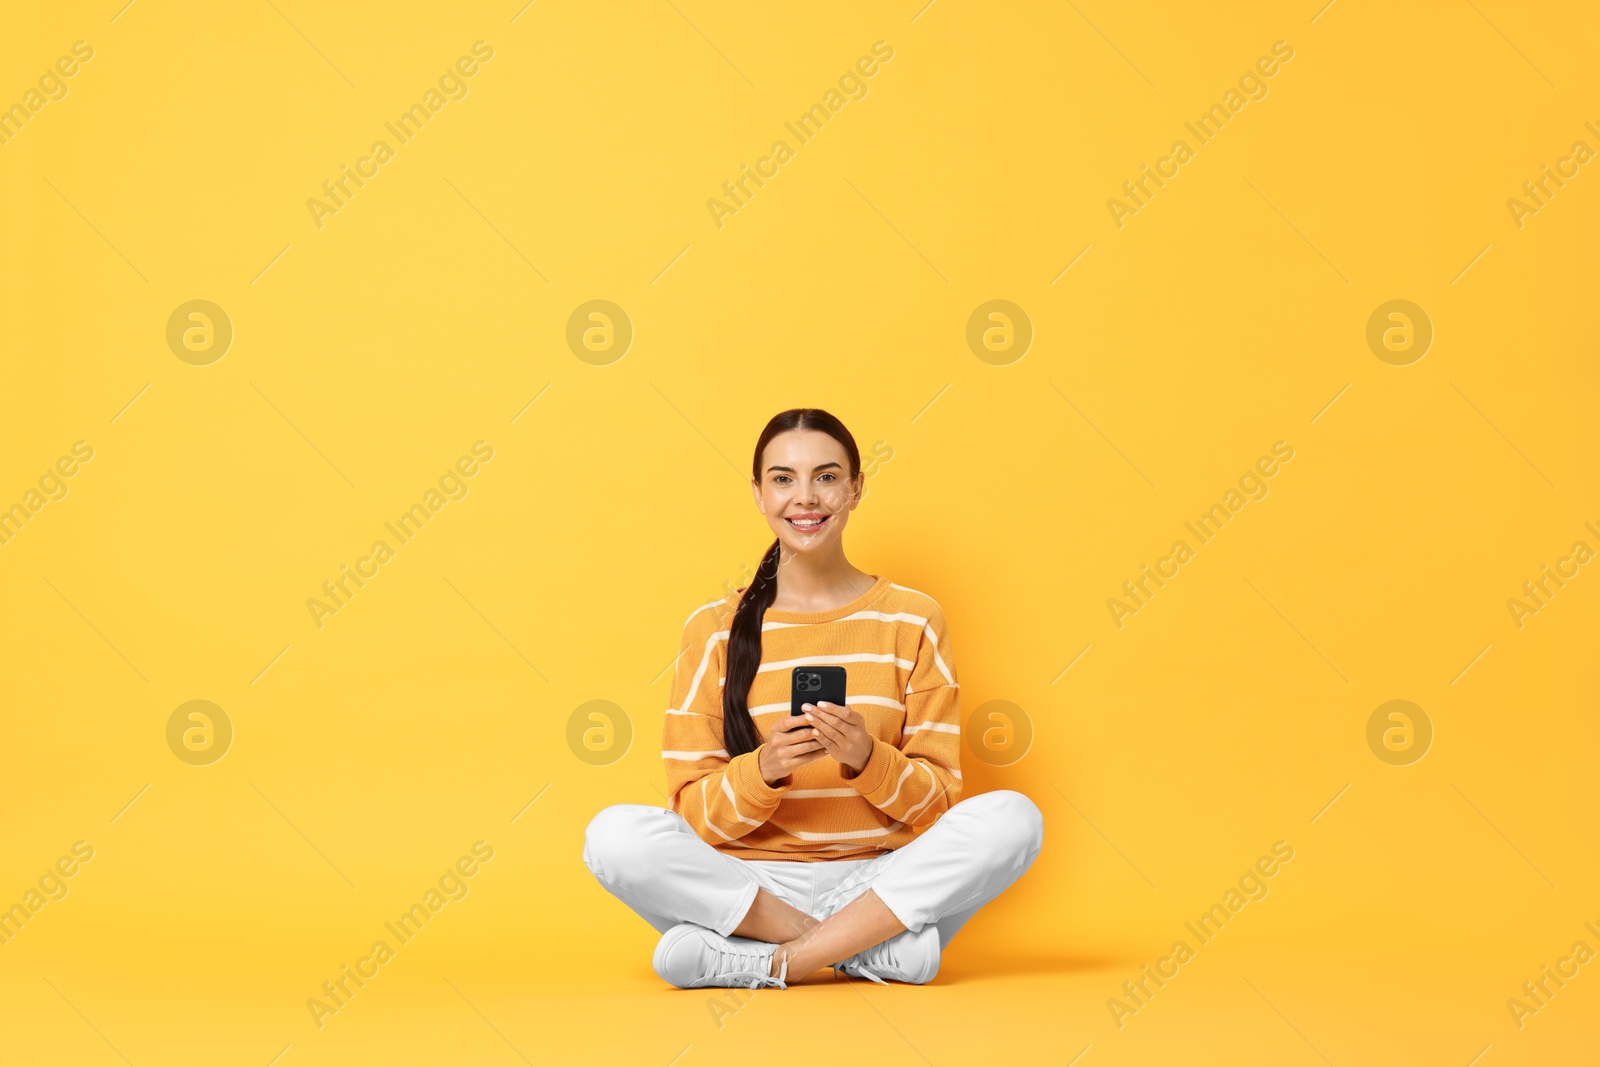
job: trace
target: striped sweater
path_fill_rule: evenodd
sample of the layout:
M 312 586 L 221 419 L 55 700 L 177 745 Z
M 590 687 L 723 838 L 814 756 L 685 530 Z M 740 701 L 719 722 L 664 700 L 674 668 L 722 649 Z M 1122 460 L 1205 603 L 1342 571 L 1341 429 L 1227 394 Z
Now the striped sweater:
M 720 851 L 743 859 L 816 861 L 872 858 L 911 842 L 955 803 L 961 792 L 959 691 L 951 641 L 940 605 L 930 596 L 875 575 L 875 583 L 862 596 L 834 610 L 802 613 L 768 609 L 762 626 L 762 659 L 748 695 L 748 706 L 763 740 L 790 710 L 791 668 L 803 665 L 836 664 L 847 668 L 847 704 L 862 715 L 874 740 L 864 771 L 855 776 L 828 754 L 796 768 L 780 786 L 769 787 L 759 773 L 759 749 L 729 760 L 723 737 L 723 690 L 730 624 L 744 589 L 702 606 L 686 619 L 663 731 L 663 754 L 672 810 L 683 816 L 700 837 Z

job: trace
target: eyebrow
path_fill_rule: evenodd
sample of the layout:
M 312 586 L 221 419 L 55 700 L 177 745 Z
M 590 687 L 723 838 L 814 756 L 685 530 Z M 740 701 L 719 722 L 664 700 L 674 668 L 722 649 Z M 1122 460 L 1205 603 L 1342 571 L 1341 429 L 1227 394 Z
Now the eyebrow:
M 838 468 L 842 470 L 842 465 L 837 462 L 829 462 L 817 466 L 813 468 L 813 472 L 820 471 L 829 468 Z M 786 466 L 773 465 L 768 468 L 768 473 L 776 471 L 791 473 L 796 473 L 794 469 Z

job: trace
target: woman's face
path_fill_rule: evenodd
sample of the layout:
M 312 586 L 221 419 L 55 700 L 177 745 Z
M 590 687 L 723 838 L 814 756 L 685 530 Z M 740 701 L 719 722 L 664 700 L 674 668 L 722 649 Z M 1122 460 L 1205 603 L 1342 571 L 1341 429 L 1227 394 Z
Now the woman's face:
M 756 501 L 779 540 L 786 558 L 794 554 L 836 550 L 849 514 L 859 502 L 861 480 L 859 476 L 852 482 L 849 476 L 849 460 L 842 445 L 830 435 L 819 431 L 797 430 L 780 433 L 769 442 L 763 454 L 760 484 L 752 486 Z M 806 519 L 822 521 L 796 523 Z

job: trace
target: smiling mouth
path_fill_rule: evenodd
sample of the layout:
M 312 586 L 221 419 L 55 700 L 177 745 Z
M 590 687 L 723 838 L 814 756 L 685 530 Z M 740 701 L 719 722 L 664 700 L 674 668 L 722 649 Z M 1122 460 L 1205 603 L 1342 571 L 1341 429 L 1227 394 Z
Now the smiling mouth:
M 793 518 L 786 518 L 785 521 L 789 523 L 792 528 L 800 532 L 809 533 L 821 529 L 831 518 L 831 514 L 817 519 L 803 520 L 797 520 Z

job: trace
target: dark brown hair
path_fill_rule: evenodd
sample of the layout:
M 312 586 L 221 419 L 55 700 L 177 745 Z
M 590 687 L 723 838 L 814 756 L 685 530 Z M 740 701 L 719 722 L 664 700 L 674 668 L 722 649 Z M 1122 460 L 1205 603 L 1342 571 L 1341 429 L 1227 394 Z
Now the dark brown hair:
M 776 538 L 756 569 L 755 577 L 740 599 L 731 624 L 727 647 L 727 663 L 723 694 L 723 722 L 724 744 L 730 758 L 756 750 L 762 740 L 748 709 L 749 692 L 761 660 L 763 616 L 775 598 L 781 543 Z M 853 436 L 834 415 L 817 408 L 794 408 L 779 413 L 768 422 L 757 441 L 752 462 L 753 483 L 759 488 L 762 482 L 761 462 L 766 447 L 775 436 L 792 430 L 813 430 L 828 434 L 843 446 L 850 462 L 850 481 L 860 476 L 860 454 Z

